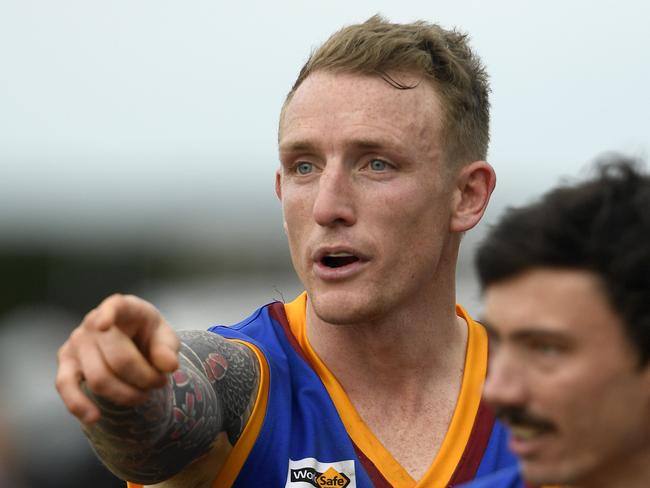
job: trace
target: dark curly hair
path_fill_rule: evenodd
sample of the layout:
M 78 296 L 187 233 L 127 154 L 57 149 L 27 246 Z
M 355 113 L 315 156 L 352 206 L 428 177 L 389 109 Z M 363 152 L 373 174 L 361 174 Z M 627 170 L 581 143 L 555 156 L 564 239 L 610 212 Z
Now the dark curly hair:
M 601 278 L 611 305 L 623 319 L 628 336 L 639 351 L 642 365 L 650 361 L 650 179 L 641 161 L 617 155 L 613 155 L 596 161 L 597 174 L 595 178 L 573 185 L 563 185 L 545 194 L 539 201 L 521 208 L 509 208 L 499 223 L 493 227 L 478 249 L 475 260 L 482 289 L 535 267 L 557 267 L 581 269 L 593 272 Z

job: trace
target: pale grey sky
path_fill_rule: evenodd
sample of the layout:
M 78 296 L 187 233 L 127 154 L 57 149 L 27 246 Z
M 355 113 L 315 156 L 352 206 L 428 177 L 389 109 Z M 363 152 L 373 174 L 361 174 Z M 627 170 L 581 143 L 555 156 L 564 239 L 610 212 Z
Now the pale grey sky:
M 489 158 L 500 177 L 489 220 L 506 204 L 518 203 L 556 183 L 561 176 L 576 174 L 594 155 L 611 149 L 643 156 L 650 151 L 650 27 L 650 4 L 644 1 L 557 0 L 529 2 L 511 0 L 479 1 L 442 1 L 332 0 L 325 2 L 274 1 L 52 0 L 0 0 L 0 242 L 47 243 L 74 247 L 113 240 L 127 244 L 146 234 L 161 242 L 207 248 L 249 241 L 253 247 L 261 240 L 282 246 L 281 213 L 273 191 L 273 173 L 277 165 L 276 128 L 280 104 L 311 49 L 342 25 L 362 21 L 378 11 L 394 21 L 424 19 L 469 32 L 473 46 L 487 66 L 492 82 L 492 143 Z

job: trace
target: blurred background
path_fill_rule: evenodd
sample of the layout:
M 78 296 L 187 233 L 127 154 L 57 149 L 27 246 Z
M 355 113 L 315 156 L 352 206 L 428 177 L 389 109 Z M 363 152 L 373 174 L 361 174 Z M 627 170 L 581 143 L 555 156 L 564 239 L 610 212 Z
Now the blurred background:
M 470 262 L 476 241 L 507 205 L 524 203 L 565 177 L 580 175 L 596 155 L 611 150 L 644 157 L 650 148 L 650 54 L 650 7 L 644 1 L 444 1 L 332 0 L 325 2 L 274 1 L 176 1 L 0 0 L 0 378 L 0 488 L 122 486 L 96 462 L 75 421 L 65 413 L 53 387 L 57 349 L 88 310 L 112 292 L 136 293 L 154 302 L 178 328 L 204 328 L 217 323 L 233 323 L 267 301 L 293 298 L 301 289 L 291 269 L 273 184 L 277 164 L 276 133 L 280 105 L 311 50 L 341 26 L 361 21 L 378 12 L 397 22 L 424 19 L 470 32 L 473 46 L 485 62 L 492 81 L 492 141 L 489 159 L 500 178 L 486 221 L 464 239 L 459 273 L 459 301 L 477 315 L 481 305 Z

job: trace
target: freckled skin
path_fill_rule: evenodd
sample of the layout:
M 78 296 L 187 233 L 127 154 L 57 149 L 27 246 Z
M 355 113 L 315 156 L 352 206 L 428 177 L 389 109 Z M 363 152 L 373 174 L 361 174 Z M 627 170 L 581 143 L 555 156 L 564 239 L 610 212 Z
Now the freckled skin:
M 278 192 L 281 197 L 293 264 L 310 297 L 315 311 L 323 320 L 334 323 L 352 323 L 391 317 L 415 303 L 429 302 L 435 293 L 435 277 L 442 274 L 440 267 L 447 267 L 446 258 L 453 252 L 449 229 L 453 186 L 446 170 L 439 141 L 441 121 L 438 99 L 430 83 L 422 82 L 413 90 L 396 90 L 378 77 L 322 73 L 314 73 L 301 85 L 284 111 L 280 126 L 280 154 L 282 166 L 278 176 Z M 370 264 L 360 275 L 344 283 L 328 284 L 314 276 L 311 255 L 319 245 L 347 243 L 370 257 Z M 301 160 L 315 165 L 311 175 L 298 174 L 293 165 Z M 369 164 L 373 157 L 389 163 L 385 171 L 373 171 Z M 356 147 L 356 141 L 378 142 L 377 148 Z M 309 145 L 309 150 L 292 150 L 292 145 Z

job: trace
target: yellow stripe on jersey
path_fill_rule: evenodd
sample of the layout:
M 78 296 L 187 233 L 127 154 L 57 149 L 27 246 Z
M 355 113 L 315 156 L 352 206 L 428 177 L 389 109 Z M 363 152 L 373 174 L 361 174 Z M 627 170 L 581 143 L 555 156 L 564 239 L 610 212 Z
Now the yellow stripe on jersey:
M 462 382 L 459 396 L 451 422 L 440 449 L 431 465 L 420 482 L 417 486 L 446 486 L 457 466 L 468 443 L 480 403 L 483 385 L 486 377 L 487 370 L 488 350 L 487 335 L 485 329 L 473 320 L 461 306 L 457 305 L 456 309 L 457 315 L 464 319 L 468 326 L 468 334 L 466 355 Z
M 263 354 L 255 345 L 240 340 L 230 339 L 247 346 L 254 352 L 258 359 L 261 373 L 257 396 L 253 410 L 244 430 L 236 443 L 214 482 L 212 486 L 216 488 L 230 487 L 234 482 L 253 447 L 256 441 L 262 426 L 266 413 L 268 400 L 269 384 L 269 366 Z
M 285 310 L 292 332 L 315 370 L 325 385 L 348 432 L 353 441 L 373 463 L 386 479 L 396 488 L 431 487 L 446 486 L 461 459 L 470 436 L 480 401 L 482 388 L 487 370 L 487 336 L 482 326 L 472 320 L 461 306 L 456 307 L 457 315 L 464 319 L 468 325 L 468 340 L 464 371 L 460 393 L 453 417 L 439 452 L 422 479 L 416 482 L 381 443 L 367 426 L 350 401 L 340 384 L 311 347 L 307 337 L 306 326 L 306 310 L 307 296 L 304 292 L 292 302 L 285 305 Z

